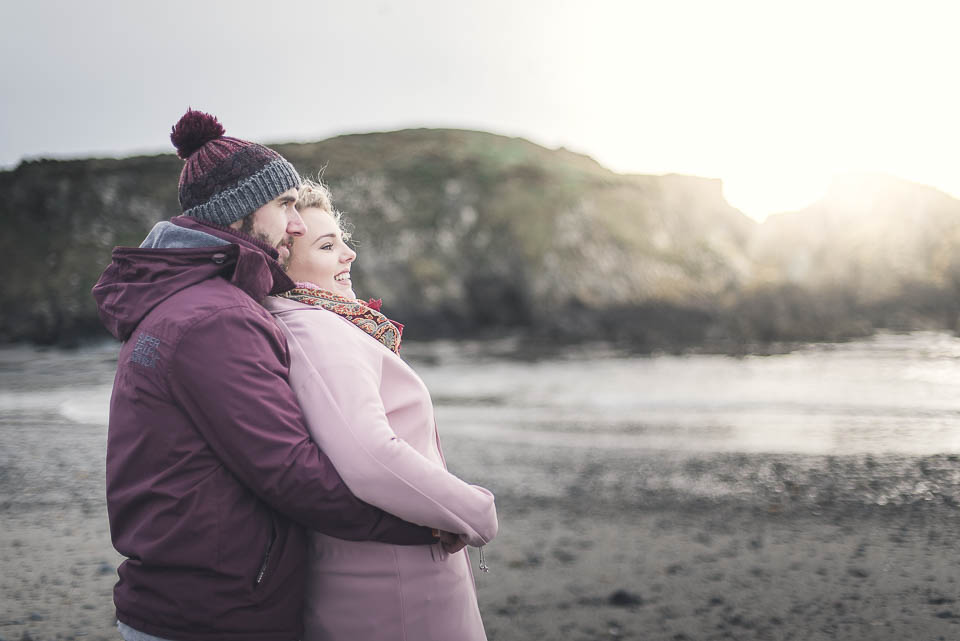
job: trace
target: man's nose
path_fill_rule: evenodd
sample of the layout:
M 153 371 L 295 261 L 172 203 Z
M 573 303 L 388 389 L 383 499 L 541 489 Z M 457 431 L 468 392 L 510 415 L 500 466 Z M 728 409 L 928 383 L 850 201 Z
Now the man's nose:
M 288 218 L 288 223 L 286 230 L 289 235 L 296 236 L 302 236 L 307 232 L 307 227 L 305 223 L 297 210 L 294 208 Z

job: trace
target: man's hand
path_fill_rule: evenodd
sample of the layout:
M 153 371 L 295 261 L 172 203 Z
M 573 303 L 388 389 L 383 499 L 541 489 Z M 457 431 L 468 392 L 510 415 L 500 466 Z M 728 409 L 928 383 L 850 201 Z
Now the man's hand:
M 449 554 L 453 554 L 463 549 L 466 545 L 459 535 L 444 531 L 440 531 L 439 536 L 442 547 Z

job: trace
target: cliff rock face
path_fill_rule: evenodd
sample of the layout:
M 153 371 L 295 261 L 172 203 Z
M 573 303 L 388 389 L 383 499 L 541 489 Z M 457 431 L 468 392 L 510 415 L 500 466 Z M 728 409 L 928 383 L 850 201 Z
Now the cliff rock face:
M 273 145 L 305 175 L 321 175 L 333 192 L 334 202 L 353 224 L 359 257 L 354 270 L 357 295 L 383 297 L 386 311 L 407 324 L 412 336 L 460 335 L 509 327 L 532 329 L 536 334 L 604 338 L 597 332 L 625 333 L 649 342 L 660 314 L 667 313 L 666 331 L 680 318 L 693 323 L 695 334 L 703 331 L 706 318 L 750 278 L 751 265 L 746 252 L 754 224 L 724 202 L 719 181 L 685 176 L 624 176 L 608 171 L 587 157 L 562 150 L 547 150 L 524 140 L 459 130 L 411 130 L 389 133 L 344 136 L 317 143 Z M 0 339 L 52 341 L 96 331 L 96 313 L 89 291 L 116 245 L 137 245 L 155 222 L 179 214 L 176 189 L 181 162 L 172 155 L 114 160 L 35 161 L 0 174 L 2 245 L 7 267 L 0 288 Z
M 652 303 L 706 310 L 747 275 L 746 245 L 752 223 L 723 201 L 720 182 L 686 176 L 618 176 L 588 158 L 562 150 L 550 151 L 523 140 L 465 131 L 420 130 L 342 137 L 316 144 L 285 147 L 281 151 L 306 174 L 314 175 L 322 167 L 336 202 L 354 224 L 360 256 L 354 269 L 361 291 L 381 296 L 403 318 L 428 321 L 432 331 L 448 328 L 455 332 L 492 326 L 531 325 L 552 330 L 591 331 L 586 319 L 603 311 Z
M 180 162 L 174 156 L 115 160 L 39 161 L 23 163 L 11 172 L 0 172 L 0 255 L 3 261 L 3 277 L 0 290 L 0 340 L 9 341 L 23 339 L 45 342 L 61 341 L 100 331 L 90 290 L 109 261 L 112 247 L 116 245 L 138 245 L 153 224 L 178 212 L 176 187 Z
M 759 226 L 726 203 L 718 180 L 678 175 L 617 175 L 584 156 L 564 150 L 548 150 L 521 139 L 461 130 L 408 130 L 396 132 L 343 136 L 315 143 L 275 145 L 305 176 L 321 177 L 332 189 L 335 204 L 352 223 L 359 257 L 353 271 L 357 294 L 383 298 L 386 312 L 407 325 L 408 337 L 481 336 L 519 330 L 534 338 L 622 340 L 640 349 L 669 349 L 704 343 L 730 347 L 767 341 L 833 339 L 870 333 L 876 327 L 957 327 L 960 273 L 960 202 L 934 189 L 887 177 L 855 176 L 838 181 L 821 201 L 806 210 L 776 215 Z M 62 341 L 101 333 L 90 291 L 116 245 L 138 245 L 153 224 L 178 214 L 177 183 L 181 163 L 173 154 L 117 160 L 32 161 L 0 175 L 0 252 L 4 260 L 4 277 L 0 283 L 0 340 Z

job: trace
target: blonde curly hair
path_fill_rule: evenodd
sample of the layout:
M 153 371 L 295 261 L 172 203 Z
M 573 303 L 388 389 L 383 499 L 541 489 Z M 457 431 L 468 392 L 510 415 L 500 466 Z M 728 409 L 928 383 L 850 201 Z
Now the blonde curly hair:
M 328 188 L 318 180 L 304 179 L 299 189 L 296 209 L 301 212 L 309 208 L 317 208 L 327 212 L 333 217 L 340 229 L 344 242 L 350 241 L 351 236 L 341 212 L 333 207 L 331 194 Z

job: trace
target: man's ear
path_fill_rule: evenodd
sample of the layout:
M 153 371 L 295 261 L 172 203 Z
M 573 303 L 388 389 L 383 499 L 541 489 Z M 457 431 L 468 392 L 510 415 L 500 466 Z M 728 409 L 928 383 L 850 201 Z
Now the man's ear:
M 247 216 L 231 223 L 227 226 L 231 229 L 239 231 L 243 228 L 244 222 L 255 214 L 252 213 Z M 253 222 L 251 217 L 250 223 Z

